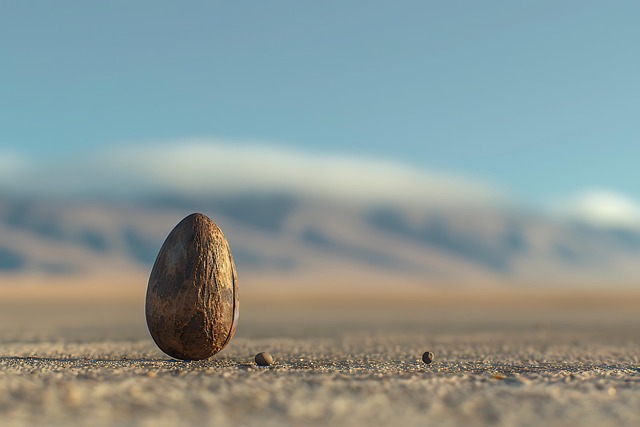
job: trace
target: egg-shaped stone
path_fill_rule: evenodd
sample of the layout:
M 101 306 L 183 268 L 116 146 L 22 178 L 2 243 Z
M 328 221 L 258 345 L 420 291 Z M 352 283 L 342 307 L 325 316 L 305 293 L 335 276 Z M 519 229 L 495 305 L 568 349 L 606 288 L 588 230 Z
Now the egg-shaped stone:
M 146 320 L 151 336 L 160 349 L 171 357 L 184 360 L 199 360 L 208 358 L 222 350 L 234 335 L 237 324 L 239 312 L 237 274 L 232 254 L 228 243 L 220 228 L 204 214 L 195 213 L 185 218 L 171 231 L 161 248 L 151 272 L 146 295 Z

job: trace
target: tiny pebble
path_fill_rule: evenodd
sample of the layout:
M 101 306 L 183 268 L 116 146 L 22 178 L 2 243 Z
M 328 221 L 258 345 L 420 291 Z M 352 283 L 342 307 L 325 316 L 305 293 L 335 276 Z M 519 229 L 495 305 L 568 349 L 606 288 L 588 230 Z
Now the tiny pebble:
M 269 353 L 265 352 L 260 352 L 262 353 L 258 353 L 255 357 L 255 361 L 258 366 L 268 366 L 272 364 L 273 362 L 273 358 Z
M 422 355 L 422 359 L 425 364 L 431 364 L 433 360 L 434 356 L 432 352 L 427 351 Z

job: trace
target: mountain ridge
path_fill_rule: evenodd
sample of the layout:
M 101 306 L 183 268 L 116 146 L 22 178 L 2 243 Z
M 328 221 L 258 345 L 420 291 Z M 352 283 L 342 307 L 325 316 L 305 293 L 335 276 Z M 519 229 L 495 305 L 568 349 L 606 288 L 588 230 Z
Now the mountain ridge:
M 220 225 L 230 242 L 239 270 L 253 274 L 290 275 L 313 278 L 333 270 L 338 274 L 353 274 L 362 278 L 394 274 L 400 280 L 422 280 L 427 284 L 442 281 L 477 281 L 509 284 L 559 281 L 569 283 L 633 283 L 640 275 L 640 233 L 630 229 L 606 229 L 505 208 L 479 209 L 452 207 L 415 208 L 398 205 L 348 205 L 334 201 L 281 193 L 267 194 L 246 193 L 233 196 L 214 196 L 206 198 L 183 198 L 167 195 L 129 200 L 100 200 L 76 199 L 60 200 L 1 198 L 0 203 L 0 276 L 35 272 L 53 275 L 93 274 L 112 265 L 129 266 L 133 269 L 149 269 L 166 235 L 181 218 L 196 211 L 207 214 Z

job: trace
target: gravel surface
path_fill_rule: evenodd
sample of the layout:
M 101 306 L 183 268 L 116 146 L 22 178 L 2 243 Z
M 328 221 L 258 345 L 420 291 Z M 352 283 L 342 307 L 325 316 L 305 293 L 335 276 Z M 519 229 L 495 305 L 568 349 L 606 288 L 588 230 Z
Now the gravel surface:
M 194 425 L 231 426 L 256 425 L 332 426 L 523 425 L 640 426 L 640 343 L 637 332 L 576 332 L 566 329 L 433 334 L 409 333 L 331 333 L 326 337 L 265 338 L 237 337 L 224 352 L 207 361 L 191 362 L 174 361 L 160 353 L 149 338 L 121 341 L 112 340 L 68 342 L 61 338 L 51 342 L 23 342 L 4 340 L 0 355 L 0 425 L 14 426 L 35 425 L 133 425 L 166 426 Z M 276 360 L 272 366 L 260 369 L 253 361 L 254 354 L 267 350 Z M 432 365 L 425 365 L 420 358 L 427 349 L 435 354 Z

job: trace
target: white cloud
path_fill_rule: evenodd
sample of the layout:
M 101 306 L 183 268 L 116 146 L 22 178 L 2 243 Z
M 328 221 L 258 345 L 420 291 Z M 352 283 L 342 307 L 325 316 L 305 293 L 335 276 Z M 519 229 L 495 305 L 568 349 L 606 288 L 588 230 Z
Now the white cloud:
M 601 227 L 613 227 L 640 228 L 640 203 L 627 196 L 609 190 L 601 189 L 592 189 L 581 193 L 573 197 L 562 203 L 556 204 L 555 209 L 556 212 L 568 218 Z
M 225 194 L 245 191 L 268 192 L 282 191 L 366 203 L 382 202 L 442 205 L 453 204 L 494 205 L 505 200 L 502 194 L 493 186 L 478 180 L 440 172 L 430 172 L 388 161 L 303 152 L 280 148 L 262 143 L 238 143 L 214 140 L 188 140 L 112 148 L 86 157 L 45 164 L 32 164 L 30 168 L 15 173 L 16 185 L 7 184 L 14 190 L 63 194 L 99 194 L 132 195 L 151 192 L 173 192 L 189 195 Z

